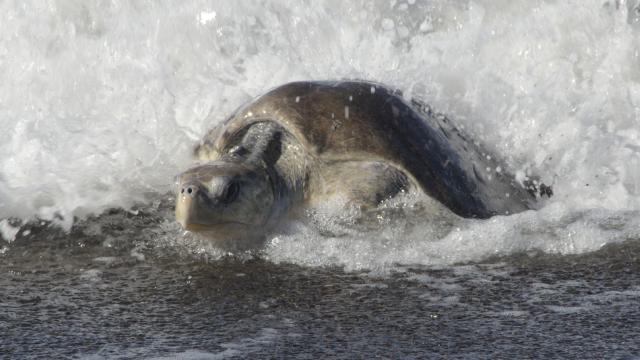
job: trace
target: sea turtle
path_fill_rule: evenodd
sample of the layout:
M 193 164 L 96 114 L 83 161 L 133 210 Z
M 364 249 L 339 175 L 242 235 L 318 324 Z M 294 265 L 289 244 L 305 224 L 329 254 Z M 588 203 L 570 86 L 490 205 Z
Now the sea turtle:
M 209 132 L 194 151 L 203 164 L 196 166 L 179 175 L 175 214 L 178 221 L 186 230 L 219 233 L 232 237 L 241 237 L 250 234 L 264 234 L 294 209 L 335 196 L 341 196 L 360 206 L 373 206 L 401 192 L 411 190 L 423 192 L 461 217 L 486 218 L 500 214 L 510 214 L 533 208 L 541 194 L 551 196 L 551 189 L 532 179 L 518 179 L 506 172 L 505 167 L 457 128 L 444 116 L 434 113 L 428 106 L 416 101 L 406 101 L 399 92 L 377 83 L 361 81 L 315 81 L 287 83 L 272 90 L 243 106 L 225 121 Z

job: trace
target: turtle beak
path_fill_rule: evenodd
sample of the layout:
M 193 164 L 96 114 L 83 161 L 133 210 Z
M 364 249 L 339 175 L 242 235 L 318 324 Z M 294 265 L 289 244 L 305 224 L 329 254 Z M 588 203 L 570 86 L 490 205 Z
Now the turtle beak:
M 198 223 L 196 218 L 199 213 L 198 198 L 203 190 L 199 184 L 193 183 L 187 183 L 181 185 L 176 201 L 175 214 L 177 220 L 185 230 L 196 231 L 204 227 Z

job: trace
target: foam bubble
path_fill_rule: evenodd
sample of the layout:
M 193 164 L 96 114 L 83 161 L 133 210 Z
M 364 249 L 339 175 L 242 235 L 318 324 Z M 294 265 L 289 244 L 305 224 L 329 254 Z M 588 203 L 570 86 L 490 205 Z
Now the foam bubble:
M 10 242 L 14 241 L 20 229 L 19 227 L 13 226 L 10 224 L 8 220 L 1 220 L 0 223 L 0 237 L 8 242 Z

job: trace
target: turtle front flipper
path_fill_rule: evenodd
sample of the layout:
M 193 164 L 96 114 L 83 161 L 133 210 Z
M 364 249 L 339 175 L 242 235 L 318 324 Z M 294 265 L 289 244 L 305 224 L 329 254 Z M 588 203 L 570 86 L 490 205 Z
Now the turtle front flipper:
M 323 203 L 332 198 L 336 199 L 348 205 L 354 205 L 361 209 L 374 208 L 384 201 L 390 199 L 404 191 L 409 191 L 413 186 L 406 174 L 390 164 L 378 161 L 367 161 L 353 160 L 351 161 L 336 161 L 322 167 L 312 184 L 313 192 L 309 199 L 310 204 Z

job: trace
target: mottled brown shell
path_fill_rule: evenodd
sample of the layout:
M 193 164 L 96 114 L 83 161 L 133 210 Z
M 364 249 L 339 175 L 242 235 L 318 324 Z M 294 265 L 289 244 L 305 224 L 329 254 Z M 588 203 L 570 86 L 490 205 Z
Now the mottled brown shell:
M 416 102 L 408 103 L 398 93 L 376 83 L 350 81 L 346 82 L 295 82 L 278 87 L 244 106 L 222 124 L 211 131 L 195 152 L 203 159 L 214 159 L 234 145 L 240 132 L 252 124 L 261 121 L 274 121 L 290 132 L 312 158 L 317 160 L 319 164 L 342 160 L 374 160 L 387 162 L 402 170 L 428 194 L 437 199 L 461 216 L 486 218 L 493 215 L 517 212 L 530 208 L 536 199 L 505 171 L 496 171 L 500 164 L 458 130 L 446 117 L 432 113 L 428 107 Z

